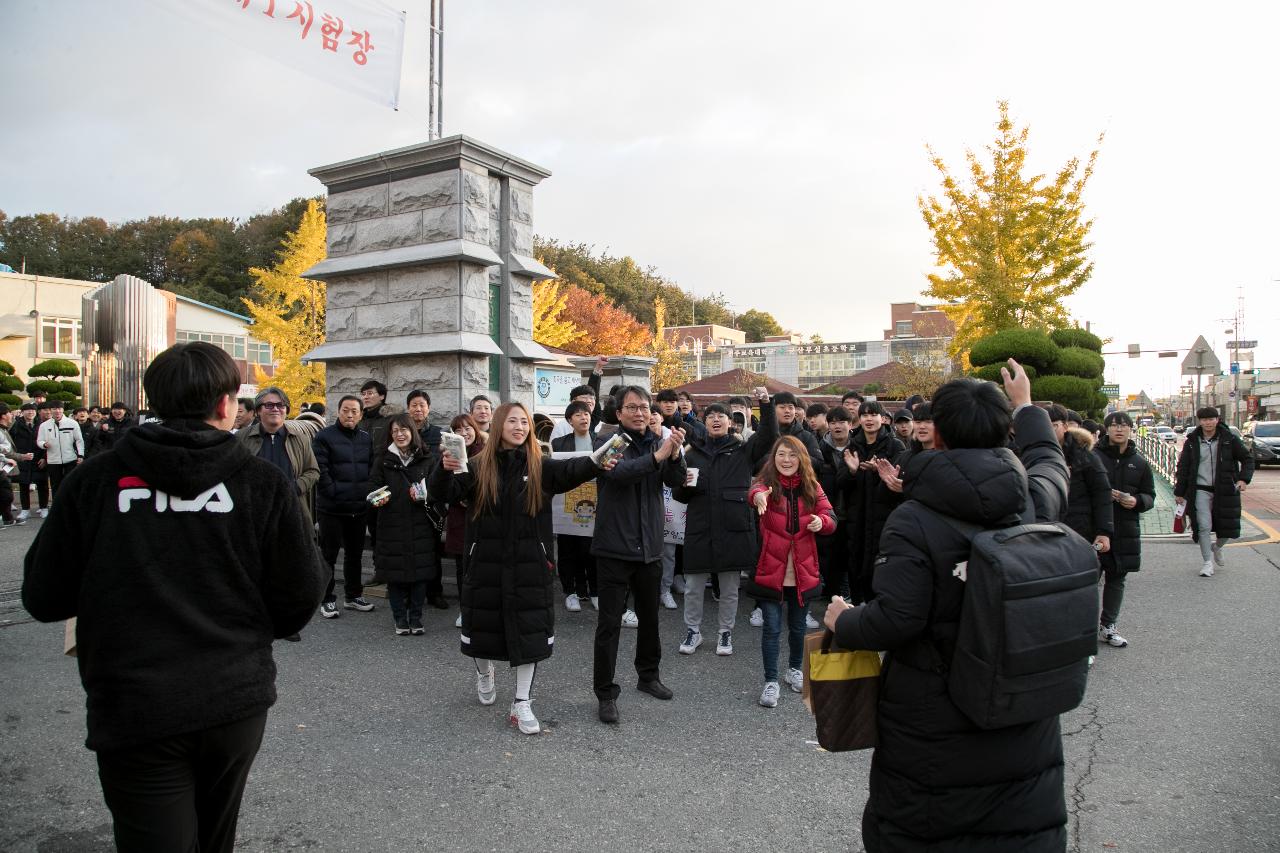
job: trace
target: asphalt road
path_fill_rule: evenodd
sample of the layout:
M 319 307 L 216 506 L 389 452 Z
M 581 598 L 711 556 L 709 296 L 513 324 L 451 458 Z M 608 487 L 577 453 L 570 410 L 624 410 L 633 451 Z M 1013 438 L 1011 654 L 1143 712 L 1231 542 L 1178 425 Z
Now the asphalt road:
M 664 678 L 677 695 L 662 703 L 636 691 L 624 666 L 620 727 L 598 724 L 589 680 L 594 613 L 560 614 L 555 656 L 539 670 L 533 705 L 546 730 L 537 737 L 520 736 L 503 719 L 513 689 L 509 673 L 500 671 L 498 704 L 485 709 L 476 703 L 471 665 L 458 652 L 452 612 L 430 611 L 426 637 L 396 638 L 387 609 L 311 623 L 300 644 L 278 643 L 279 694 L 245 798 L 239 829 L 239 850 L 596 851 L 613 847 L 648 851 L 861 850 L 856 826 L 866 797 L 869 753 L 829 754 L 816 750 L 812 721 L 796 695 L 786 692 L 777 710 L 760 709 L 759 633 L 747 625 L 744 601 L 732 658 L 717 658 L 706 646 L 691 658 L 677 655 L 679 612 L 663 612 Z M 1131 577 L 1120 629 L 1133 643 L 1126 649 L 1101 649 L 1084 706 L 1064 718 L 1072 851 L 1280 851 L 1280 724 L 1277 720 L 1280 566 L 1264 557 L 1268 544 L 1229 547 L 1228 566 L 1212 579 L 1197 578 L 1198 558 L 1189 543 L 1147 544 L 1144 571 Z M 111 849 L 109 815 L 102 803 L 92 755 L 84 749 L 83 697 L 73 660 L 61 656 L 62 626 L 31 623 L 16 601 L 23 555 L 38 525 L 0 532 L 0 714 L 0 852 L 89 853 Z M 629 662 L 634 635 L 625 631 L 621 659 Z

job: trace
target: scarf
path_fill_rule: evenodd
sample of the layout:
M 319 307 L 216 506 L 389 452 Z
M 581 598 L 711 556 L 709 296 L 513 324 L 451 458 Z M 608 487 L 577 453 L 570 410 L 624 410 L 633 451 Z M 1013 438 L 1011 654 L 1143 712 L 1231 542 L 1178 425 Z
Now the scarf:
M 796 534 L 800 531 L 799 516 L 800 478 L 797 474 L 788 476 L 780 475 L 779 480 L 786 516 L 786 531 L 790 534 Z

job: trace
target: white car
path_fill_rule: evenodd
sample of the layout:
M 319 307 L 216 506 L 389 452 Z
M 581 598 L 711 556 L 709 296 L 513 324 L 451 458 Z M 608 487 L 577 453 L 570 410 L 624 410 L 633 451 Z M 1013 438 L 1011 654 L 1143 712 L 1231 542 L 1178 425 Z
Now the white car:
M 1177 438 L 1177 434 L 1173 429 L 1166 425 L 1158 425 L 1152 428 L 1152 430 L 1155 436 L 1167 442 L 1176 442 Z

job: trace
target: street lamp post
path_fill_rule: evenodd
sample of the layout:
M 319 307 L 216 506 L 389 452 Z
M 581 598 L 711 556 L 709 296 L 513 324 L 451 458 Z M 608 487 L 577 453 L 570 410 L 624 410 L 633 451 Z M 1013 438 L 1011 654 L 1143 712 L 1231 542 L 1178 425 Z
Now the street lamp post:
M 702 380 L 702 354 L 705 350 L 708 354 L 717 351 L 714 341 L 709 334 L 703 338 L 699 338 L 691 335 L 685 337 L 680 347 L 681 353 L 688 353 L 692 347 L 695 357 L 696 380 Z

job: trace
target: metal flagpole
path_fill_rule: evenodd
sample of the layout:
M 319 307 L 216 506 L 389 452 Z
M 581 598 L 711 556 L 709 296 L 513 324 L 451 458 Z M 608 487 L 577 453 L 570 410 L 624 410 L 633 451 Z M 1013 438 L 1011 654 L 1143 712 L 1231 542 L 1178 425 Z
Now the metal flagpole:
M 442 135 L 443 115 L 442 81 L 443 75 L 443 50 L 444 0 L 430 0 L 429 65 L 429 140 L 439 139 Z

